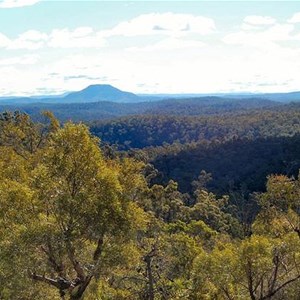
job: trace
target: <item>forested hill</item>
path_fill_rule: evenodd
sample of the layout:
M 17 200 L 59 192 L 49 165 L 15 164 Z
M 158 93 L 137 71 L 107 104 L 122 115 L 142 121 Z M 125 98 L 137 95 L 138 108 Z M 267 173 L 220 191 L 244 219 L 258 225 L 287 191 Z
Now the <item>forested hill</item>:
M 118 145 L 120 149 L 138 148 L 142 148 L 150 146 L 160 146 L 166 143 L 171 144 L 175 142 L 184 143 L 203 141 L 220 141 L 222 142 L 238 138 L 249 139 L 253 139 L 269 137 L 292 136 L 300 132 L 300 105 L 296 104 L 292 104 L 268 109 L 269 108 L 212 115 L 186 116 L 159 114 L 131 116 L 107 121 L 97 121 L 90 123 L 91 131 L 98 136 L 105 142 Z
M 118 150 L 144 149 L 141 155 L 157 169 L 159 173 L 153 182 L 166 183 L 171 179 L 175 179 L 179 184 L 179 188 L 183 191 L 191 191 L 191 182 L 197 178 L 202 169 L 212 173 L 213 180 L 209 182 L 209 187 L 217 193 L 228 193 L 232 190 L 247 189 L 247 194 L 264 188 L 267 174 L 276 173 L 296 175 L 300 157 L 293 149 L 298 147 L 298 140 L 297 136 L 300 132 L 300 103 L 293 103 L 284 105 L 267 100 L 259 99 L 223 99 L 215 97 L 184 99 L 139 103 L 122 103 L 102 102 L 79 104 L 60 104 L 26 105 L 21 107 L 35 119 L 41 120 L 40 111 L 45 110 L 52 110 L 60 120 L 88 121 L 92 133 L 101 138 L 102 142 L 111 145 L 116 145 Z M 7 109 L 13 110 L 15 107 L 2 107 L 2 110 Z
M 300 127 L 300 105 L 296 104 L 285 105 L 285 106 L 211 115 L 189 116 L 148 115 L 130 116 L 108 121 L 99 121 L 91 123 L 91 132 L 101 138 L 102 142 L 114 145 L 121 150 L 128 150 L 133 155 L 151 163 L 159 171 L 153 182 L 166 184 L 171 179 L 178 181 L 180 190 L 188 192 L 192 189 L 191 182 L 195 181 L 202 170 L 212 173 L 212 179 L 209 183 L 208 187 L 218 194 L 227 194 L 233 191 L 242 191 L 246 195 L 252 192 L 264 189 L 268 174 L 279 173 L 296 176 L 300 167 L 299 141 Z M 134 148 L 142 149 L 133 151 Z
M 62 121 L 68 120 L 79 121 L 91 121 L 103 119 L 109 119 L 124 116 L 142 114 L 187 115 L 201 115 L 205 114 L 209 115 L 214 114 L 242 111 L 258 108 L 264 108 L 281 106 L 282 104 L 270 100 L 249 98 L 245 99 L 236 99 L 216 97 L 202 97 L 198 98 L 178 99 L 169 99 L 151 102 L 129 103 L 119 103 L 106 101 L 87 103 L 41 103 L 1 105 L 0 111 L 11 110 L 9 111 L 19 110 L 27 113 L 37 120 L 42 110 L 50 110 Z M 78 97 L 82 97 L 81 93 Z
M 265 192 L 252 194 L 251 201 L 244 194 L 234 191 L 227 195 L 217 195 L 206 188 L 212 176 L 204 171 L 193 181 L 188 194 L 179 191 L 177 182 L 171 180 L 163 185 L 149 183 L 154 170 L 148 165 L 119 153 L 112 157 L 99 147 L 99 140 L 91 134 L 87 126 L 70 122 L 62 124 L 49 112 L 44 113 L 44 123 L 33 122 L 29 115 L 16 112 L 0 114 L 0 225 L 0 300 L 89 300 L 94 299 L 129 300 L 227 299 L 260 300 L 299 299 L 300 263 L 299 197 L 300 191 L 300 180 L 281 175 L 273 175 L 268 178 Z M 229 182 L 237 178 L 236 170 L 243 172 L 242 183 L 256 182 L 256 175 L 265 171 L 263 162 L 268 159 L 272 172 L 278 167 L 285 151 L 299 155 L 300 140 L 295 137 L 241 141 L 233 140 L 225 143 L 215 142 L 200 145 L 187 144 L 175 149 L 176 144 L 168 147 L 155 147 L 139 154 L 158 157 L 157 165 L 164 164 L 166 169 L 174 173 L 186 163 L 185 170 L 181 170 L 179 179 L 185 179 L 187 168 L 197 169 L 193 155 L 204 162 L 208 170 L 212 163 L 218 177 L 227 174 Z M 254 162 L 252 169 L 243 163 L 247 160 Z
M 196 143 L 167 145 L 159 147 L 150 147 L 143 150 L 142 153 L 154 166 L 158 170 L 158 174 L 153 182 L 165 184 L 172 179 L 179 183 L 180 191 L 189 192 L 192 188 L 191 182 L 195 181 L 203 169 L 212 175 L 212 177 L 207 186 L 210 190 L 218 194 L 242 193 L 246 197 L 251 193 L 259 191 L 264 191 L 268 175 L 273 174 L 282 174 L 297 177 L 300 167 L 300 134 L 297 135 L 289 137 L 277 137 L 261 138 L 253 140 L 245 139 L 235 139 L 221 143 L 222 142 L 200 142 Z M 136 157 L 141 155 L 138 150 Z M 238 206 L 243 204 L 238 201 Z

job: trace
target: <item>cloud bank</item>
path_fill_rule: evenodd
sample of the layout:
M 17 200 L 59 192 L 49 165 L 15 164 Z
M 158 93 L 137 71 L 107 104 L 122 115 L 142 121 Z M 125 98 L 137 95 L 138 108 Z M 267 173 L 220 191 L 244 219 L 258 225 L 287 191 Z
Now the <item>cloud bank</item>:
M 27 6 L 31 6 L 41 1 L 39 0 L 4 0 L 0 1 L 0 8 L 17 8 Z
M 82 26 L 70 28 L 53 28 L 49 32 L 31 29 L 12 37 L 0 32 L 0 51 L 5 54 L 0 60 L 0 85 L 4 94 L 37 94 L 45 87 L 50 91 L 62 92 L 72 90 L 78 90 L 90 84 L 101 83 L 108 83 L 130 91 L 144 93 L 197 93 L 250 91 L 255 92 L 272 92 L 298 90 L 300 85 L 299 71 L 300 65 L 300 12 L 280 20 L 268 15 L 253 15 L 243 16 L 238 23 L 223 28 L 221 21 L 206 16 L 166 12 L 143 14 L 115 24 L 108 28 L 98 29 L 92 26 Z

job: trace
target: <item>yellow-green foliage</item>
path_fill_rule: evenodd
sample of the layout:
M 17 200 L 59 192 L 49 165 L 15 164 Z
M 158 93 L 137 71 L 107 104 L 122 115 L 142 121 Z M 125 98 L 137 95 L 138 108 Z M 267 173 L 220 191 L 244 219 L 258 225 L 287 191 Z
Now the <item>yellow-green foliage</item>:
M 133 300 L 230 299 L 242 300 L 299 299 L 300 259 L 300 225 L 299 212 L 300 181 L 282 176 L 269 176 L 266 192 L 257 196 L 261 209 L 252 225 L 251 236 L 242 236 L 240 223 L 228 212 L 228 197 L 218 197 L 205 189 L 199 180 L 193 198 L 189 198 L 178 190 L 178 184 L 171 180 L 166 186 L 158 185 L 148 186 L 146 178 L 142 174 L 145 170 L 145 165 L 132 159 L 123 157 L 109 158 L 100 150 L 99 139 L 92 136 L 85 125 L 68 122 L 61 127 L 51 113 L 44 114 L 49 119 L 47 124 L 34 123 L 27 115 L 5 113 L 0 117 L 0 300 L 68 299 L 73 300 Z

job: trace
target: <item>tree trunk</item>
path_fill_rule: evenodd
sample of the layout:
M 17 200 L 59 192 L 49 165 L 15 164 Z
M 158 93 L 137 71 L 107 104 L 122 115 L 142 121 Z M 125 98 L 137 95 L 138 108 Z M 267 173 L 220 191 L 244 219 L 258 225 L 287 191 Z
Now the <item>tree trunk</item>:
M 83 300 L 85 291 L 89 284 L 92 278 L 92 274 L 85 279 L 85 281 L 79 284 L 75 287 L 72 290 L 70 294 L 70 300 Z
M 154 280 L 152 272 L 151 259 L 151 257 L 150 256 L 146 256 L 145 261 L 146 261 L 146 265 L 148 278 L 148 285 L 149 283 L 148 292 L 148 300 L 154 300 Z

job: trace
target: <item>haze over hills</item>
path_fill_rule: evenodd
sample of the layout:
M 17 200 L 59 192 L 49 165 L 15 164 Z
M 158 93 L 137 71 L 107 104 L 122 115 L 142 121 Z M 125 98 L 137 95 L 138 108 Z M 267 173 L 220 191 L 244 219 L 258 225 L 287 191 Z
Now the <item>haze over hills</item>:
M 195 98 L 212 97 L 236 99 L 261 99 L 285 103 L 295 101 L 300 101 L 300 92 L 280 93 L 272 93 L 268 94 L 264 93 L 223 93 L 201 94 L 139 94 L 139 95 L 129 92 L 121 90 L 109 84 L 95 84 L 87 87 L 82 90 L 73 92 L 65 93 L 61 95 L 44 96 L 20 97 L 0 97 L 0 104 L 19 105 L 27 104 L 48 103 L 61 104 L 68 103 L 86 103 L 106 101 L 120 103 L 128 103 L 149 102 L 158 101 L 164 99 L 184 99 Z
M 143 101 L 140 97 L 132 93 L 120 90 L 110 85 L 104 84 L 98 84 L 96 85 L 91 85 L 82 90 L 65 94 L 63 95 L 53 96 L 25 97 L 6 97 L 0 98 L 0 101 L 4 104 L 19 104 L 42 103 L 83 103 L 104 101 L 121 102 L 125 103 Z
M 197 97 L 199 98 L 176 99 L 168 99 L 156 101 L 150 101 L 131 103 L 120 103 L 109 101 L 90 102 L 82 103 L 51 103 L 45 102 L 21 104 L 16 103 L 12 103 L 8 105 L 0 105 L 0 111 L 10 110 L 11 111 L 20 110 L 30 115 L 36 120 L 42 111 L 49 110 L 53 112 L 60 121 L 70 120 L 77 121 L 90 121 L 104 119 L 108 119 L 125 116 L 142 114 L 145 115 L 187 115 L 191 116 L 200 115 L 213 115 L 221 113 L 230 113 L 247 111 L 253 109 L 274 108 L 284 106 L 283 103 L 262 99 L 244 98 L 246 99 L 236 99 L 216 97 Z

